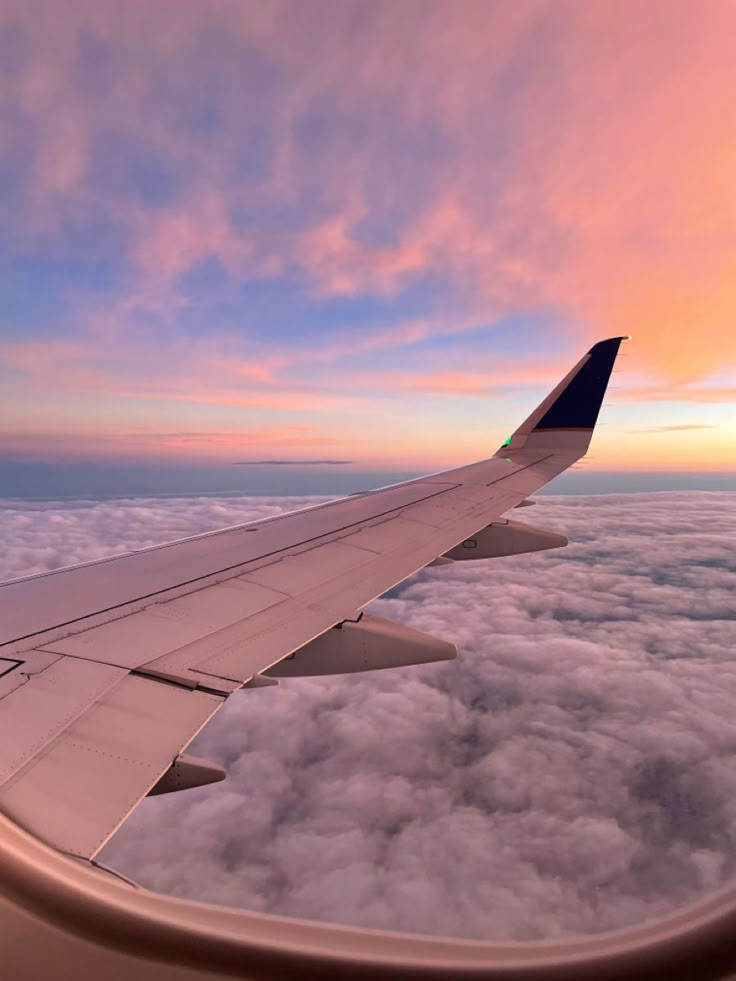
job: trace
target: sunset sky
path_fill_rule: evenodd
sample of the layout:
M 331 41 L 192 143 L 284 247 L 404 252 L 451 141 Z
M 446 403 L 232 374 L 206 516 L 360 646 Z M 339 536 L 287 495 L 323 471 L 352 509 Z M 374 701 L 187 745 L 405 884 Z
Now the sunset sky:
M 253 459 L 349 459 L 365 467 L 438 468 L 489 455 L 593 340 L 630 333 L 588 465 L 601 470 L 735 470 L 736 457 L 736 5 L 725 0 L 650 0 L 646 3 L 410 0 L 205 1 L 0 0 L 0 458 L 32 461 L 231 461 Z

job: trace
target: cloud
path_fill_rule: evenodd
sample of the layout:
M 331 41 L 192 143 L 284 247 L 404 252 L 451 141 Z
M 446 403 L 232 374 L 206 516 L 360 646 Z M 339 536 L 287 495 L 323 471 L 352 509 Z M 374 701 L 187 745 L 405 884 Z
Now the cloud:
M 257 460 L 235 461 L 234 465 L 241 466 L 259 466 L 263 465 L 268 466 L 314 465 L 325 465 L 332 466 L 347 465 L 355 462 L 350 460 L 318 459 L 313 460 L 307 459 L 292 459 L 290 460 Z
M 42 252 L 65 245 L 80 224 L 102 222 L 116 249 L 115 294 L 161 304 L 173 316 L 190 297 L 182 280 L 209 261 L 219 266 L 234 289 L 271 278 L 304 288 L 306 297 L 395 297 L 421 282 L 432 301 L 422 312 L 433 333 L 450 335 L 463 320 L 487 323 L 511 311 L 552 306 L 562 309 L 578 341 L 631 329 L 637 338 L 638 363 L 656 378 L 681 383 L 709 376 L 733 355 L 733 148 L 730 97 L 736 76 L 729 46 L 735 13 L 723 3 L 696 10 L 680 0 L 657 0 L 622 14 L 612 5 L 466 3 L 450 17 L 442 2 L 354 4 L 315 3 L 300 17 L 283 1 L 262 8 L 224 0 L 211 12 L 192 0 L 169 4 L 78 2 L 70 12 L 48 2 L 33 7 L 12 0 L 4 5 L 0 26 L 15 43 L 0 116 L 17 193 L 7 196 L 12 235 Z M 73 241 L 85 261 L 99 254 L 101 234 Z M 195 300 L 217 318 L 220 297 L 202 288 Z M 110 304 L 90 297 L 86 317 L 101 316 Z M 117 328 L 125 335 L 131 318 L 122 305 Z M 357 325 L 348 321 L 339 331 L 347 344 Z
M 326 448 L 337 443 L 337 439 L 320 433 L 309 426 L 283 425 L 250 429 L 240 428 L 225 432 L 202 431 L 184 432 L 159 432 L 142 429 L 128 432 L 117 432 L 110 429 L 79 429 L 69 432 L 39 432 L 0 433 L 0 453 L 15 460 L 28 461 L 107 459 L 119 463 L 129 459 L 165 461 L 188 460 L 195 452 L 200 459 L 228 460 L 249 451 L 295 448 L 303 452 L 305 447 Z M 342 462 L 338 461 L 310 461 L 315 462 Z
M 624 430 L 628 433 L 658 433 L 677 432 L 697 430 L 713 429 L 720 428 L 715 424 L 685 424 L 683 425 L 655 426 L 655 427 Z
M 733 874 L 736 849 L 736 779 L 733 768 L 736 624 L 733 615 L 735 516 L 733 494 L 697 492 L 544 498 L 533 511 L 533 522 L 568 534 L 572 545 L 556 552 L 427 570 L 373 605 L 376 612 L 453 640 L 461 651 L 454 663 L 343 678 L 295 680 L 234 696 L 191 748 L 228 768 L 228 780 L 214 787 L 145 801 L 103 853 L 102 859 L 146 885 L 180 895 L 281 913 L 378 927 L 481 938 L 528 939 L 599 931 L 665 913 L 724 883 Z M 6 507 L 0 513 L 3 575 L 35 571 L 295 507 L 300 499 L 245 499 L 128 501 Z
M 467 2 L 450 16 L 440 1 L 310 3 L 308 15 L 279 0 L 263 6 L 223 0 L 207 11 L 198 0 L 156 3 L 78 0 L 71 7 L 7 0 L 0 12 L 0 117 L 6 193 L 0 196 L 3 238 L 0 262 L 12 288 L 0 328 L 0 379 L 10 404 L 0 425 L 11 444 L 33 435 L 39 452 L 59 425 L 68 436 L 64 451 L 92 454 L 84 422 L 92 416 L 114 444 L 144 417 L 156 431 L 196 430 L 195 411 L 208 431 L 256 430 L 262 421 L 311 423 L 316 438 L 308 453 L 319 456 L 321 434 L 336 454 L 397 462 L 417 455 L 420 428 L 437 436 L 421 458 L 432 466 L 458 461 L 458 432 L 476 432 L 479 400 L 498 401 L 531 384 L 547 387 L 590 342 L 612 333 L 635 334 L 620 400 L 646 402 L 635 425 L 647 426 L 659 400 L 730 403 L 735 387 L 722 368 L 734 360 L 734 146 L 730 94 L 736 85 L 736 68 L 729 46 L 735 15 L 725 3 L 696 11 L 680 0 L 656 0 L 623 14 L 609 6 L 521 0 L 515 4 Z M 617 429 L 600 445 L 609 465 L 644 465 L 649 446 L 635 452 Z M 733 437 L 724 423 L 698 457 L 703 466 L 721 466 Z M 670 440 L 659 466 L 681 466 L 693 451 L 684 435 Z M 386 418 L 396 421 L 388 441 L 377 436 Z M 91 395 L 106 402 L 109 412 L 90 411 Z M 188 442 L 190 458 L 206 457 L 208 449 Z M 348 450 L 345 434 L 360 433 L 361 447 Z
M 654 401 L 712 403 L 729 404 L 736 401 L 736 387 L 722 386 L 715 386 L 674 385 L 669 387 L 661 387 L 653 386 L 628 388 L 620 392 L 620 397 L 628 401 Z

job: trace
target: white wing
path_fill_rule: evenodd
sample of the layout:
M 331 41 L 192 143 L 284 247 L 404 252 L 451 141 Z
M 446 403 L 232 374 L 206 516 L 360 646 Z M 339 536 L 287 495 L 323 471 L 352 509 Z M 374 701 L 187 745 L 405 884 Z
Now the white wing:
M 480 558 L 566 544 L 563 537 L 499 518 L 586 453 L 621 338 L 597 343 L 493 457 L 475 464 L 274 518 L 4 584 L 0 589 L 0 811 L 57 849 L 91 860 L 144 795 L 217 780 L 223 772 L 181 754 L 232 691 L 274 682 L 278 676 L 340 672 L 453 657 L 452 645 L 360 612 L 371 600 L 439 558 Z

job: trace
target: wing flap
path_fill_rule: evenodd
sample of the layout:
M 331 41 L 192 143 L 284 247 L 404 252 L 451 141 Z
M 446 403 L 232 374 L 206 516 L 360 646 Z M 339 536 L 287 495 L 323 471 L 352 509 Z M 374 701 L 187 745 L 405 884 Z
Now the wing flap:
M 93 664 L 62 657 L 43 670 L 29 677 L 27 682 L 0 700 L 0 786 L 14 774 L 29 760 L 41 752 L 91 704 L 126 677 L 126 670 L 103 664 Z
M 134 669 L 156 657 L 166 654 L 211 633 L 211 628 L 202 624 L 177 622 L 171 618 L 159 616 L 153 609 L 130 614 L 89 629 L 70 635 L 63 639 L 49 642 L 43 646 L 43 650 L 93 661 L 101 661 L 130 669 Z
M 19 824 L 62 851 L 89 858 L 94 856 L 126 817 L 224 701 L 221 697 L 199 691 L 193 691 L 127 675 L 66 727 L 48 747 L 0 787 L 0 809 Z M 104 666 L 86 664 L 86 671 L 97 671 Z
M 400 542 L 407 546 L 426 533 L 424 529 L 402 515 L 353 531 L 340 540 L 345 544 L 357 547 L 378 554 L 385 554 L 391 551 Z
M 245 576 L 244 581 L 276 588 L 293 597 L 319 581 L 329 581 L 361 567 L 376 557 L 376 552 L 335 541 L 316 546 L 306 551 L 263 566 Z
M 499 489 L 486 489 L 483 502 L 465 500 L 462 516 L 448 517 L 441 529 L 411 521 L 412 507 L 404 509 L 401 524 L 401 532 L 383 539 L 385 550 L 368 561 L 335 577 L 321 581 L 317 575 L 299 595 L 275 608 L 182 650 L 150 663 L 147 668 L 189 679 L 193 670 L 219 677 L 245 682 L 255 674 L 265 670 L 340 621 L 351 618 L 370 601 L 421 568 L 518 502 L 524 495 Z M 298 556 L 299 563 L 318 563 L 320 547 Z M 293 560 L 288 558 L 279 563 L 285 570 Z M 367 533 L 376 531 L 381 525 L 367 529 Z
M 240 579 L 234 579 L 204 588 L 170 601 L 155 604 L 144 611 L 131 614 L 43 645 L 42 650 L 136 669 L 150 661 L 232 625 L 284 600 L 286 595 Z

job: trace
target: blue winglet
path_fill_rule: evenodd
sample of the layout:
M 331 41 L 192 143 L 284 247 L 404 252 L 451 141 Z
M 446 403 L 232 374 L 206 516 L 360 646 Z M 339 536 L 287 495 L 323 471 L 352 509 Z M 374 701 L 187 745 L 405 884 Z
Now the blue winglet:
M 596 423 L 616 357 L 621 343 L 626 337 L 614 337 L 596 343 L 588 353 L 588 359 L 534 427 L 533 432 L 556 430 L 592 430 Z

